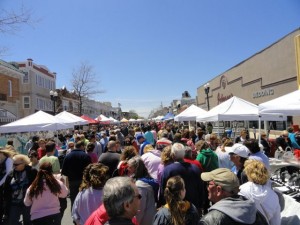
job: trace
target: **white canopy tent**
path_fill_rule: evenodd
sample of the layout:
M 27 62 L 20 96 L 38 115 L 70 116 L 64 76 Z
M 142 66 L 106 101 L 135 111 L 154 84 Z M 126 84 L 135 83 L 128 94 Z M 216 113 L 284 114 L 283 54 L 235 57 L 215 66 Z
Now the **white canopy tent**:
M 121 122 L 112 117 L 109 117 L 109 118 L 112 122 L 113 123 L 119 123 Z
M 52 131 L 66 129 L 73 128 L 73 124 L 68 122 L 68 121 L 62 119 L 51 115 L 42 111 L 39 111 L 35 113 L 23 118 L 8 124 L 1 126 L 0 127 L 0 133 L 11 133 L 24 132 L 45 131 Z
M 89 122 L 85 120 L 80 117 L 66 111 L 64 111 L 54 116 L 57 118 L 64 119 L 62 120 L 68 121 L 68 122 L 73 124 L 73 126 L 78 125 L 85 125 L 89 123 Z
M 192 104 L 191 106 L 190 106 L 182 112 L 174 117 L 174 121 L 182 122 L 183 121 L 196 121 L 196 117 L 207 112 L 199 107 L 196 106 Z
M 161 121 L 161 119 L 165 116 L 158 116 L 152 119 L 153 120 L 157 122 L 157 121 Z
M 261 127 L 261 120 L 278 121 L 286 121 L 286 116 L 279 114 L 272 113 L 266 114 L 259 113 L 258 106 L 252 103 L 240 98 L 233 96 L 233 97 L 211 109 L 211 110 L 204 114 L 197 117 L 197 122 L 220 121 L 243 121 L 258 120 L 258 128 L 260 133 Z M 260 142 L 260 135 L 259 140 Z
M 282 114 L 286 116 L 299 116 L 300 114 L 300 90 L 296 90 L 296 91 L 290 93 L 274 99 L 263 103 L 259 104 L 259 113 L 278 113 Z
M 99 116 L 94 119 L 98 121 L 101 123 L 109 123 L 113 121 L 111 119 L 107 117 L 102 114 L 99 115 Z
M 267 113 L 259 113 L 258 106 L 252 103 L 240 98 L 233 96 L 233 97 L 211 109 L 211 110 L 197 117 L 197 122 L 218 121 L 234 121 L 257 120 L 266 120 L 281 121 L 286 120 L 286 117 L 281 114 L 271 113 L 265 114 Z

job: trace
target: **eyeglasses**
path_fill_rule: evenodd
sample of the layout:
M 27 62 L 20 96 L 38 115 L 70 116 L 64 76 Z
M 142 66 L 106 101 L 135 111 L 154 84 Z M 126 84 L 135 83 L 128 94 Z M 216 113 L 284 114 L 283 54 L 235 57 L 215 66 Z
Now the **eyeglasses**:
M 140 194 L 136 195 L 133 197 L 140 199 L 142 198 L 142 195 Z
M 18 166 L 24 163 L 13 163 L 13 166 Z

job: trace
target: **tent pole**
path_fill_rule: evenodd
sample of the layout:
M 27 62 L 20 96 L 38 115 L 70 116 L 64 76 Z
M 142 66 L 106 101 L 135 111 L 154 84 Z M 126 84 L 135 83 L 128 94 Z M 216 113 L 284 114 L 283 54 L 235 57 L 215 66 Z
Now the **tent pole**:
M 258 141 L 259 145 L 261 142 L 261 134 L 260 136 L 261 132 L 261 117 L 259 114 L 259 121 L 258 119 L 259 127 L 259 128 L 258 138 L 259 136 Z

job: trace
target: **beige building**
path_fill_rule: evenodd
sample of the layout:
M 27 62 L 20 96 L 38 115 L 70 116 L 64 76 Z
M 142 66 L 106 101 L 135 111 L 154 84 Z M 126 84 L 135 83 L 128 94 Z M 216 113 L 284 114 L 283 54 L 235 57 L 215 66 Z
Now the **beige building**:
M 271 45 L 259 52 L 224 72 L 213 79 L 208 81 L 209 85 L 208 102 L 209 100 L 210 109 L 233 96 L 236 96 L 255 104 L 259 104 L 286 94 L 298 89 L 297 78 L 297 73 L 295 39 L 296 36 L 300 35 L 300 27 L 298 29 L 290 33 Z M 197 88 L 197 105 L 202 108 L 207 110 L 207 97 L 205 93 L 205 89 L 204 84 Z M 299 118 L 294 118 L 294 123 L 299 125 L 300 121 Z M 290 117 L 287 121 L 291 121 Z
M 21 98 L 22 106 L 22 113 L 20 116 L 21 118 L 32 114 L 37 111 L 42 110 L 49 113 L 53 112 L 53 102 L 50 97 L 49 92 L 56 89 L 56 73 L 49 70 L 46 66 L 34 64 L 32 59 L 28 59 L 24 62 L 18 62 L 19 69 L 24 72 L 24 76 L 21 83 L 20 91 L 22 94 L 22 100 Z

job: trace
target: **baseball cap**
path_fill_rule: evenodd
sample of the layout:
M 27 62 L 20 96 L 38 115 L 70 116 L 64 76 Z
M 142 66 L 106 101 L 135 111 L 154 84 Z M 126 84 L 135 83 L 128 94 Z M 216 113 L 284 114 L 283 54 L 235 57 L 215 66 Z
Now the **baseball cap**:
M 241 156 L 239 157 L 248 158 L 250 154 L 250 151 L 249 150 L 245 145 L 237 143 L 232 146 L 230 152 L 229 150 L 229 154 L 233 153 L 234 154 Z
M 237 191 L 238 191 L 239 183 L 239 181 L 236 175 L 228 169 L 226 168 L 219 168 L 209 172 L 204 172 L 201 174 L 201 178 L 202 180 L 207 182 L 212 181 L 214 181 L 214 183 L 220 186 L 226 191 L 231 192 L 236 190 Z

